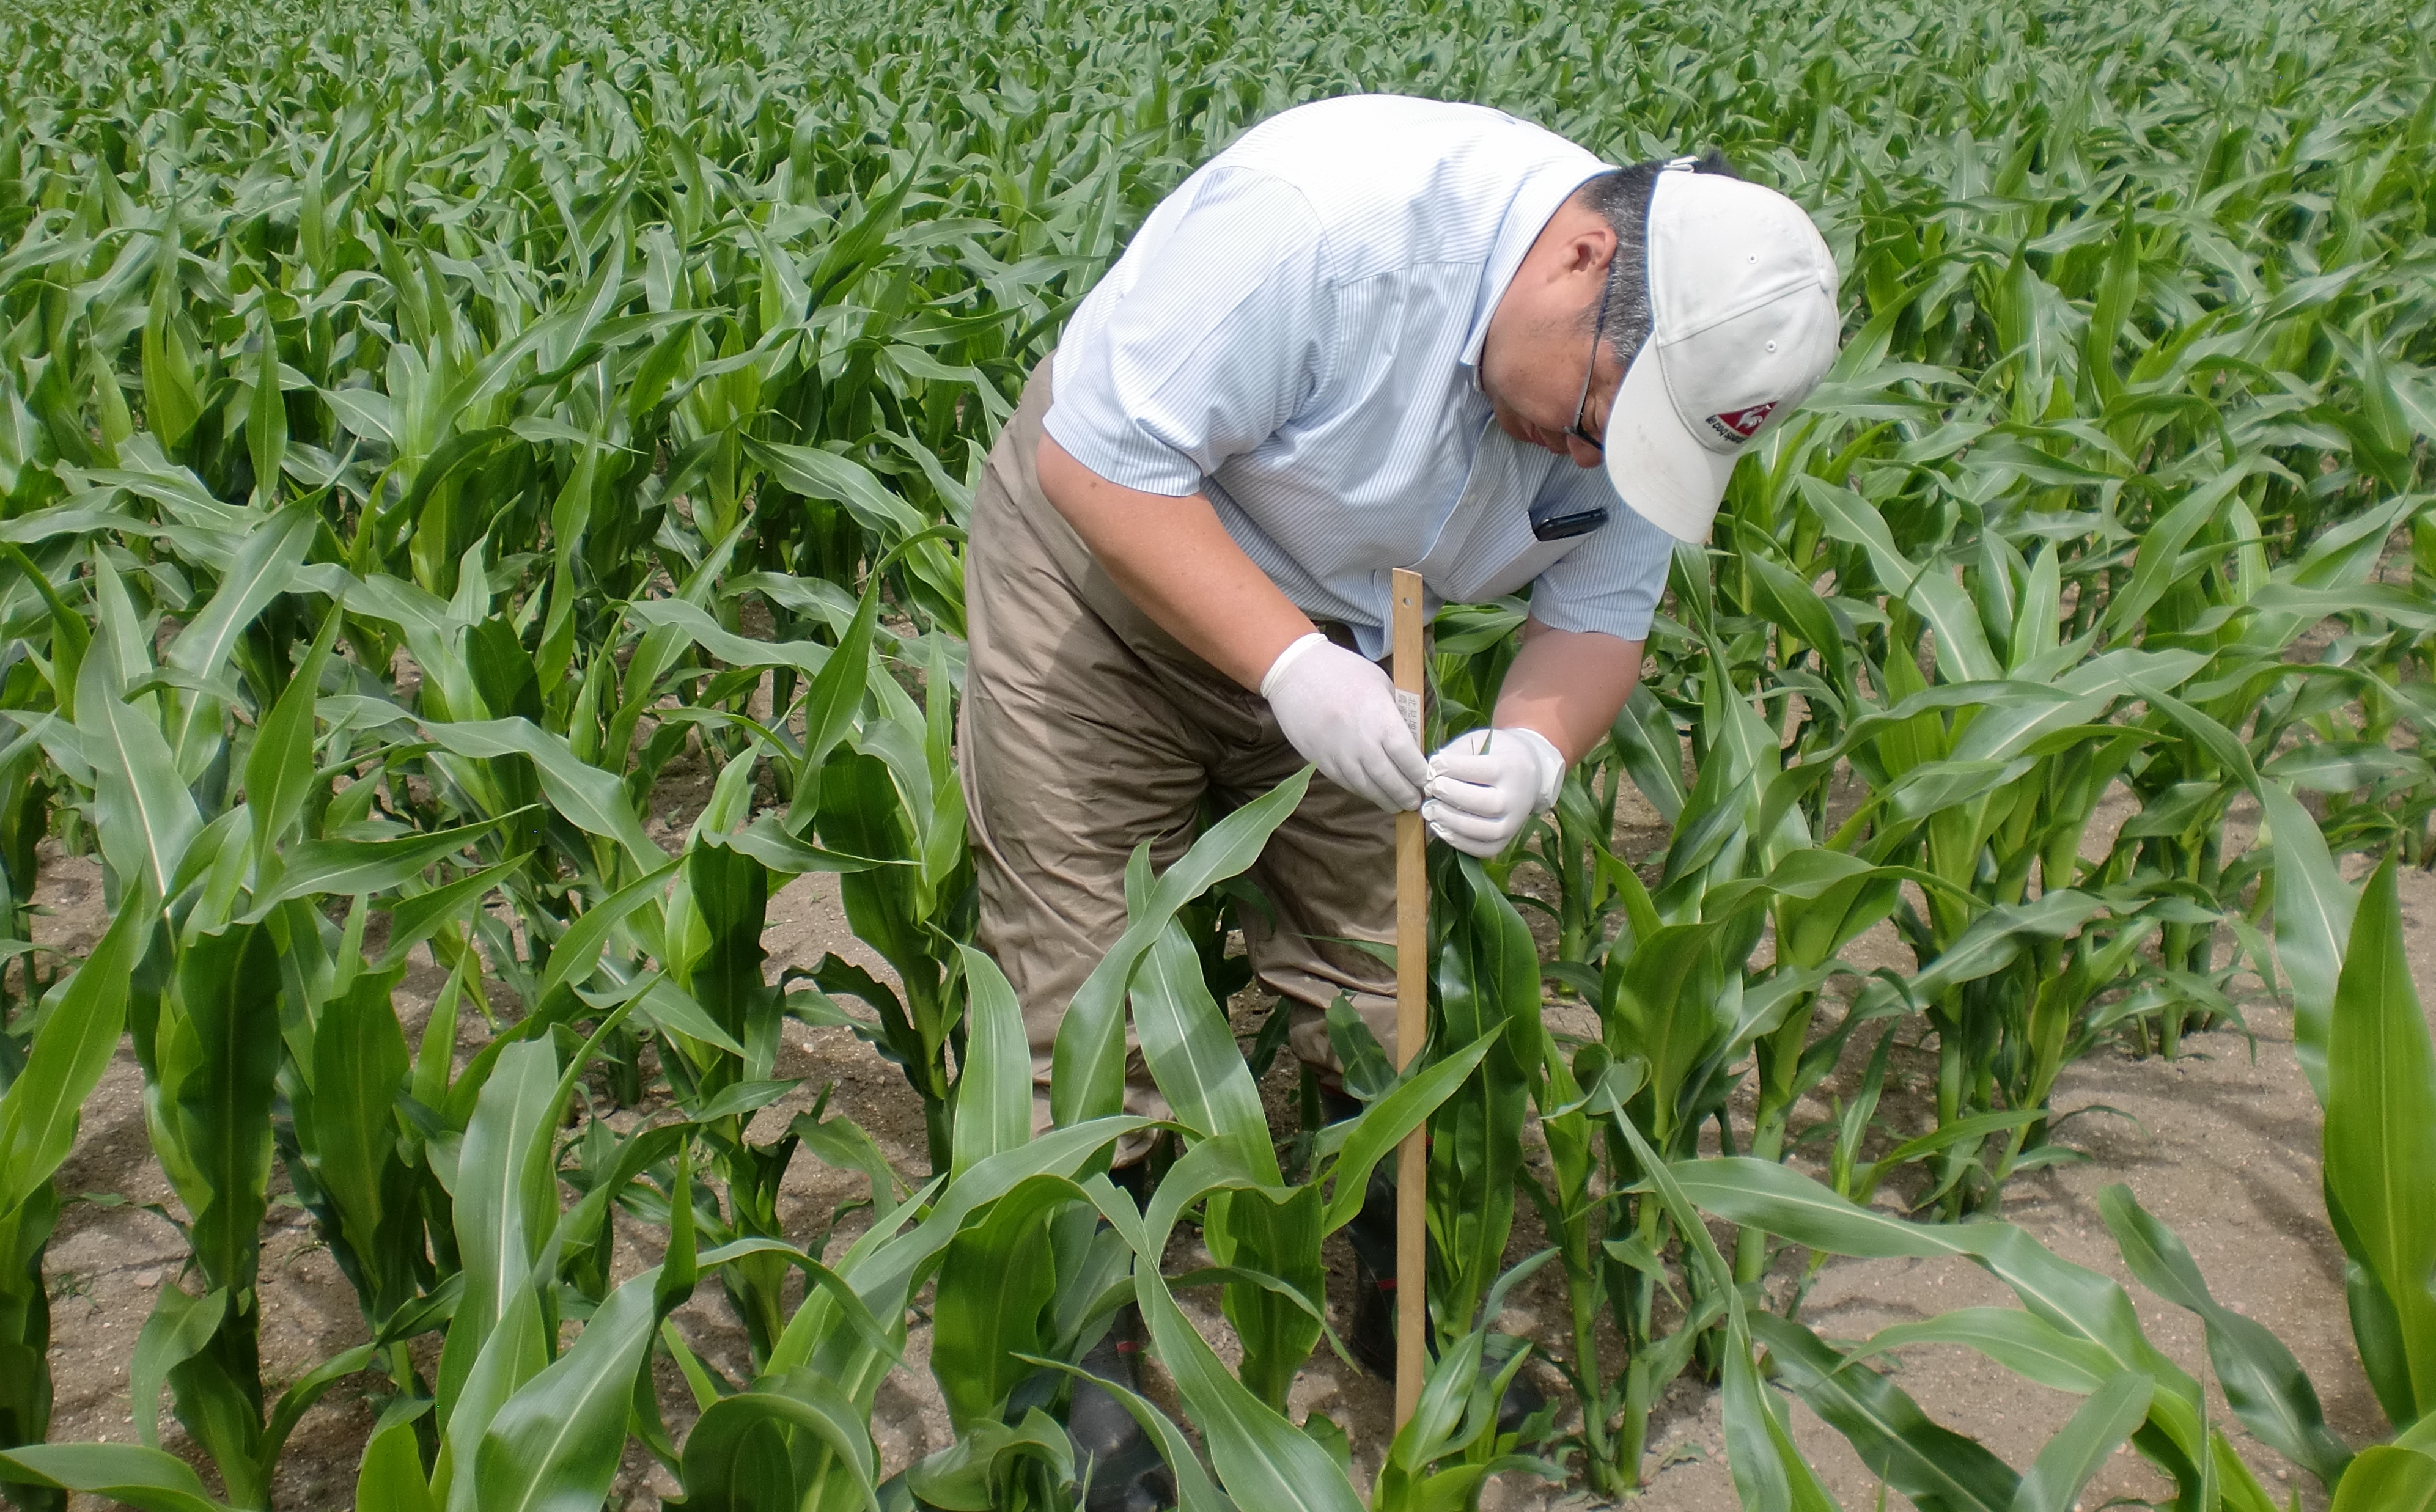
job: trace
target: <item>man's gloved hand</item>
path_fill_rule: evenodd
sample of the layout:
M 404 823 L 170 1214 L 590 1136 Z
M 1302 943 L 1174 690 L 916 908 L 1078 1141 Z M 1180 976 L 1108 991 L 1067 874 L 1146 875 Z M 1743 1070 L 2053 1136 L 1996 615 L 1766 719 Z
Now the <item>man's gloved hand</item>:
M 1389 677 L 1376 664 L 1314 632 L 1288 645 L 1264 674 L 1261 686 L 1287 740 L 1329 778 L 1389 811 L 1417 808 L 1430 767 L 1398 709 Z
M 1536 731 L 1519 727 L 1473 730 L 1452 740 L 1431 758 L 1426 802 L 1420 810 L 1433 832 L 1455 848 L 1484 859 L 1497 856 L 1536 814 L 1552 808 L 1560 791 L 1568 765 L 1555 746 Z

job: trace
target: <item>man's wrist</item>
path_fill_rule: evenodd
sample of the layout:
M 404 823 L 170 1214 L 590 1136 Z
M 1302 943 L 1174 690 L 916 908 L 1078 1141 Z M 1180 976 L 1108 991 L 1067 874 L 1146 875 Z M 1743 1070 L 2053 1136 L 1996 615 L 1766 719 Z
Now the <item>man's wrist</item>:
M 1314 630 L 1296 638 L 1279 651 L 1271 661 L 1261 681 L 1259 690 L 1263 698 L 1273 698 L 1277 685 L 1292 665 L 1329 643 L 1325 634 Z

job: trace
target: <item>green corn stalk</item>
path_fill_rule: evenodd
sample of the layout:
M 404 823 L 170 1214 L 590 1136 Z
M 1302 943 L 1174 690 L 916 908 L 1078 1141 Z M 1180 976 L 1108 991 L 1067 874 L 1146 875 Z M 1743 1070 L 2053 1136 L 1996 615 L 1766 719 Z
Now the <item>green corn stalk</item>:
M 190 1217 L 192 1260 L 207 1292 L 200 1300 L 165 1289 L 152 1324 L 166 1344 L 157 1364 L 166 1371 L 180 1420 L 214 1458 L 236 1505 L 267 1506 L 257 1282 L 261 1225 L 272 1155 L 271 1110 L 277 1063 L 258 1051 L 280 1033 L 278 943 L 266 926 L 234 926 L 183 943 L 163 991 L 148 1002 L 139 999 L 135 1039 L 147 1070 L 147 1111 L 156 1151 Z
M 1527 929 L 1511 904 L 1471 860 L 1441 848 L 1432 879 L 1432 912 L 1436 948 L 1432 976 L 1436 1034 L 1444 1046 L 1467 1045 L 1492 1035 L 1490 1054 L 1433 1123 L 1429 1163 L 1428 1213 L 1432 1252 L 1437 1260 L 1427 1279 L 1439 1348 L 1469 1334 L 1491 1287 L 1503 1272 L 1522 1160 L 1522 1126 L 1540 1077 L 1540 966 Z
M 857 733 L 815 766 L 809 741 L 805 768 L 819 773 L 798 789 L 798 808 L 816 791 L 816 834 L 837 852 L 895 863 L 843 876 L 840 887 L 850 925 L 895 968 L 904 997 L 833 958 L 821 962 L 812 978 L 825 991 L 859 996 L 879 1013 L 887 1048 L 923 1101 L 933 1171 L 949 1163 L 950 1051 L 962 1034 L 964 986 L 956 972 L 956 947 L 975 909 L 970 865 L 965 850 L 963 796 L 953 772 L 949 678 L 938 643 L 933 641 L 923 704 L 917 705 L 885 671 L 866 683 L 878 708 Z M 839 658 L 854 655 L 855 648 L 841 647 Z
M 647 974 L 620 989 L 658 1032 L 660 1064 L 725 1180 L 728 1211 L 707 1230 L 718 1246 L 747 1245 L 719 1274 L 758 1358 L 766 1358 L 785 1322 L 779 1297 L 788 1271 L 784 1251 L 749 1252 L 752 1242 L 783 1238 L 777 1205 L 780 1185 L 803 1138 L 801 1122 L 768 1143 L 755 1143 L 746 1134 L 756 1113 L 797 1085 L 774 1078 L 779 1030 L 786 1005 L 782 989 L 766 982 L 760 943 L 769 894 L 800 868 L 852 872 L 866 864 L 771 836 L 720 835 L 742 784 L 723 778 L 684 860 L 668 910 L 663 958 L 667 974 Z M 752 751 L 730 765 L 729 775 L 750 774 Z M 606 1244 L 594 1246 L 595 1266 L 606 1264 Z

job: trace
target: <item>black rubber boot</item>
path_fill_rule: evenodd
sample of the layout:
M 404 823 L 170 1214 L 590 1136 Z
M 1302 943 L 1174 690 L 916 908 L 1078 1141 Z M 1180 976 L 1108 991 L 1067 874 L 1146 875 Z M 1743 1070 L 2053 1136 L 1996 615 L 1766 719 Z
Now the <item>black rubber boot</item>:
M 1084 1512 L 1158 1512 L 1177 1504 L 1174 1482 L 1156 1443 L 1114 1396 L 1079 1380 L 1073 1385 L 1067 1425 L 1078 1481 L 1086 1486 Z M 1107 1333 L 1085 1357 L 1080 1365 L 1087 1374 L 1140 1393 L 1140 1355 L 1146 1330 L 1140 1310 L 1130 1303 L 1118 1311 Z M 1140 1207 L 1146 1203 L 1149 1182 L 1145 1164 L 1140 1162 L 1110 1171 L 1111 1180 Z
M 1345 1230 L 1355 1259 L 1354 1314 L 1347 1344 L 1356 1358 L 1374 1373 L 1392 1380 L 1396 1369 L 1397 1298 L 1396 1229 L 1397 1208 L 1396 1185 L 1384 1161 L 1372 1171 L 1360 1210 Z M 1543 1394 L 1519 1372 L 1508 1385 L 1500 1401 L 1499 1432 L 1516 1433 L 1547 1404 Z M 1359 1113 L 1362 1104 L 1339 1091 L 1322 1086 L 1322 1106 L 1331 1123 Z
M 1154 1441 L 1113 1395 L 1082 1382 L 1075 1382 L 1067 1424 L 1078 1481 L 1086 1486 L 1084 1512 L 1157 1512 L 1176 1505 L 1174 1481 Z M 1107 1335 L 1085 1356 L 1081 1368 L 1091 1375 L 1140 1392 L 1143 1321 L 1138 1309 L 1129 1304 L 1119 1311 Z
M 1355 1259 L 1355 1291 L 1352 1324 L 1347 1342 L 1356 1358 L 1374 1373 L 1392 1380 L 1396 1367 L 1397 1266 L 1396 1261 L 1396 1188 L 1383 1166 L 1372 1171 L 1362 1208 L 1345 1230 Z

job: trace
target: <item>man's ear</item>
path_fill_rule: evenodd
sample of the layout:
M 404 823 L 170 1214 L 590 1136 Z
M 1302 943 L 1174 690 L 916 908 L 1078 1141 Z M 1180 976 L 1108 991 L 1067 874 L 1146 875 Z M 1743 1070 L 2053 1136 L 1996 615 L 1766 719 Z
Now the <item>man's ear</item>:
M 1617 248 L 1617 238 L 1611 229 L 1602 222 L 1583 228 L 1571 240 L 1568 266 L 1570 271 L 1595 271 L 1603 275 L 1614 257 Z

